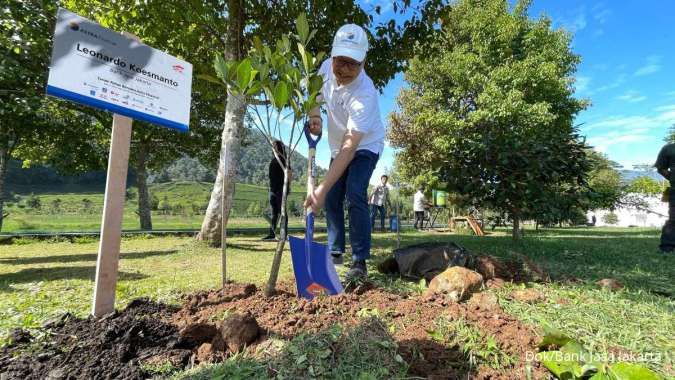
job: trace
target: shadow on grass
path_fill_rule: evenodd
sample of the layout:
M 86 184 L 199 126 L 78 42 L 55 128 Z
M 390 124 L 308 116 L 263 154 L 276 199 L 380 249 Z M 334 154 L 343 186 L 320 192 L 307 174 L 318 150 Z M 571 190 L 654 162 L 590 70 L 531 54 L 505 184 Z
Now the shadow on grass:
M 295 379 L 312 378 L 365 379 L 416 378 L 466 378 L 470 375 L 468 359 L 457 347 L 449 347 L 433 340 L 429 337 L 417 337 L 396 342 L 382 321 L 376 318 L 369 318 L 352 327 L 342 327 L 338 325 L 316 333 L 301 334 L 288 341 L 282 341 L 273 338 L 259 346 L 256 355 L 235 355 L 218 364 L 201 366 L 179 374 L 176 379 L 198 379 L 231 378 L 264 379 L 276 376 Z
M 95 266 L 64 266 L 60 267 L 36 268 L 23 269 L 17 272 L 12 273 L 0 274 L 0 292 L 8 292 L 15 291 L 9 285 L 29 283 L 41 281 L 54 281 L 63 280 L 84 279 L 93 281 L 95 277 Z M 119 272 L 118 276 L 118 280 L 138 280 L 146 278 L 147 276 L 139 273 Z
M 267 247 L 262 247 L 255 244 L 239 244 L 227 243 L 227 248 L 237 249 L 244 251 L 261 252 L 265 252 L 274 253 L 276 247 L 276 243 L 272 242 L 265 242 L 261 241 L 260 243 L 274 243 L 274 245 Z
M 437 234 L 425 234 L 421 233 L 404 236 L 400 246 L 404 246 L 431 241 L 452 241 L 463 246 L 475 254 L 489 254 L 505 259 L 512 259 L 515 253 L 524 254 L 548 272 L 554 281 L 580 280 L 588 285 L 604 278 L 613 278 L 618 280 L 631 290 L 641 290 L 671 298 L 675 292 L 675 284 L 672 280 L 675 276 L 675 255 L 667 255 L 658 251 L 659 238 L 658 230 L 643 230 L 638 233 L 646 236 L 637 237 L 638 231 L 612 230 L 594 231 L 585 236 L 580 236 L 580 229 L 569 229 L 553 230 L 543 230 L 538 234 L 528 233 L 521 242 L 513 242 L 510 236 L 493 236 L 479 237 L 471 235 Z M 373 247 L 382 247 L 386 258 L 395 247 L 395 239 L 375 236 Z
M 96 261 L 98 254 L 96 253 L 85 253 L 87 254 L 58 255 L 27 257 L 12 257 L 0 258 L 0 264 L 21 265 L 52 263 L 63 263 L 87 261 Z M 178 250 L 164 250 L 160 251 L 132 252 L 123 253 L 122 251 L 120 259 L 126 260 L 133 259 L 143 259 L 158 256 L 170 255 L 178 252 Z

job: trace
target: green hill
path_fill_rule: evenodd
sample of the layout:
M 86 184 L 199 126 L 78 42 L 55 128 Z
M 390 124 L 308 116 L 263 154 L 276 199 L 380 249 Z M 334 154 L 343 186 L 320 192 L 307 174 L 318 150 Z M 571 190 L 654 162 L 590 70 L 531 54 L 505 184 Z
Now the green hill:
M 61 192 L 57 189 L 33 188 L 36 192 L 15 192 L 7 201 L 5 210 L 9 214 L 4 223 L 3 232 L 58 231 L 94 231 L 99 230 L 104 196 L 103 190 L 95 191 L 73 185 L 64 186 L 59 190 L 72 190 Z M 169 182 L 150 185 L 150 193 L 153 200 L 153 229 L 199 228 L 210 196 L 212 182 Z M 267 226 L 262 215 L 268 211 L 268 187 L 237 183 L 235 187 L 235 195 L 230 226 L 235 227 Z M 138 229 L 136 187 L 130 187 L 127 192 L 123 223 L 123 229 Z M 291 220 L 291 225 L 301 225 L 301 203 L 305 196 L 303 186 L 294 185 L 289 200 L 289 212 L 295 214 Z

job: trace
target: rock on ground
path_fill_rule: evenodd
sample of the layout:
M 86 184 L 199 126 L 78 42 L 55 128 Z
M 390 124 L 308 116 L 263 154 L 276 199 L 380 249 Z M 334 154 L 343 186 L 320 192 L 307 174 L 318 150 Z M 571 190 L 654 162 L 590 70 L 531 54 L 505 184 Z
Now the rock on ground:
M 479 290 L 483 282 L 483 277 L 478 273 L 463 267 L 456 266 L 447 269 L 432 279 L 426 294 L 442 294 L 451 301 L 458 302 L 467 298 L 473 293 Z
M 260 328 L 255 318 L 249 313 L 233 313 L 223 320 L 220 331 L 222 340 L 226 348 L 231 352 L 239 352 L 246 346 L 254 342 L 258 337 L 260 333 Z
M 613 291 L 616 291 L 621 289 L 624 287 L 618 280 L 610 278 L 606 278 L 596 282 L 596 285 L 600 286 L 601 288 Z

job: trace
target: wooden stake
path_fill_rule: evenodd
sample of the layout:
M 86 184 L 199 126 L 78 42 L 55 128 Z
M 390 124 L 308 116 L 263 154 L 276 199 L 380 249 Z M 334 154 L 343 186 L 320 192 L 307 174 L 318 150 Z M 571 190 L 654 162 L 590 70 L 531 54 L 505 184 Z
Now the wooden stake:
M 114 114 L 105 194 L 96 272 L 94 295 L 92 310 L 93 315 L 99 317 L 114 311 L 115 295 L 121 238 L 121 230 L 124 207 L 129 154 L 132 128 L 132 119 L 121 115 Z
M 99 317 L 114 311 L 115 294 L 118 270 L 121 236 L 121 232 L 126 190 L 126 185 L 133 119 L 121 115 L 113 114 L 113 122 L 103 212 L 97 262 L 92 313 L 95 317 Z M 138 37 L 132 34 L 124 32 L 122 34 L 131 39 L 141 41 Z

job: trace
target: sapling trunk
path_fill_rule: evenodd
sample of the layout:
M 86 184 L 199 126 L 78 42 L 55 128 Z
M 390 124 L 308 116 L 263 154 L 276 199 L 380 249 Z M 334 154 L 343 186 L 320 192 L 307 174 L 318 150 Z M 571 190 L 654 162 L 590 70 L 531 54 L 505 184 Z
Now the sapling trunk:
M 290 154 L 288 154 L 284 169 L 284 183 L 282 195 L 280 229 L 280 236 L 277 245 L 265 292 L 266 297 L 274 294 L 283 252 L 287 238 L 288 232 L 286 227 L 288 218 L 287 211 L 287 201 L 290 178 Z

